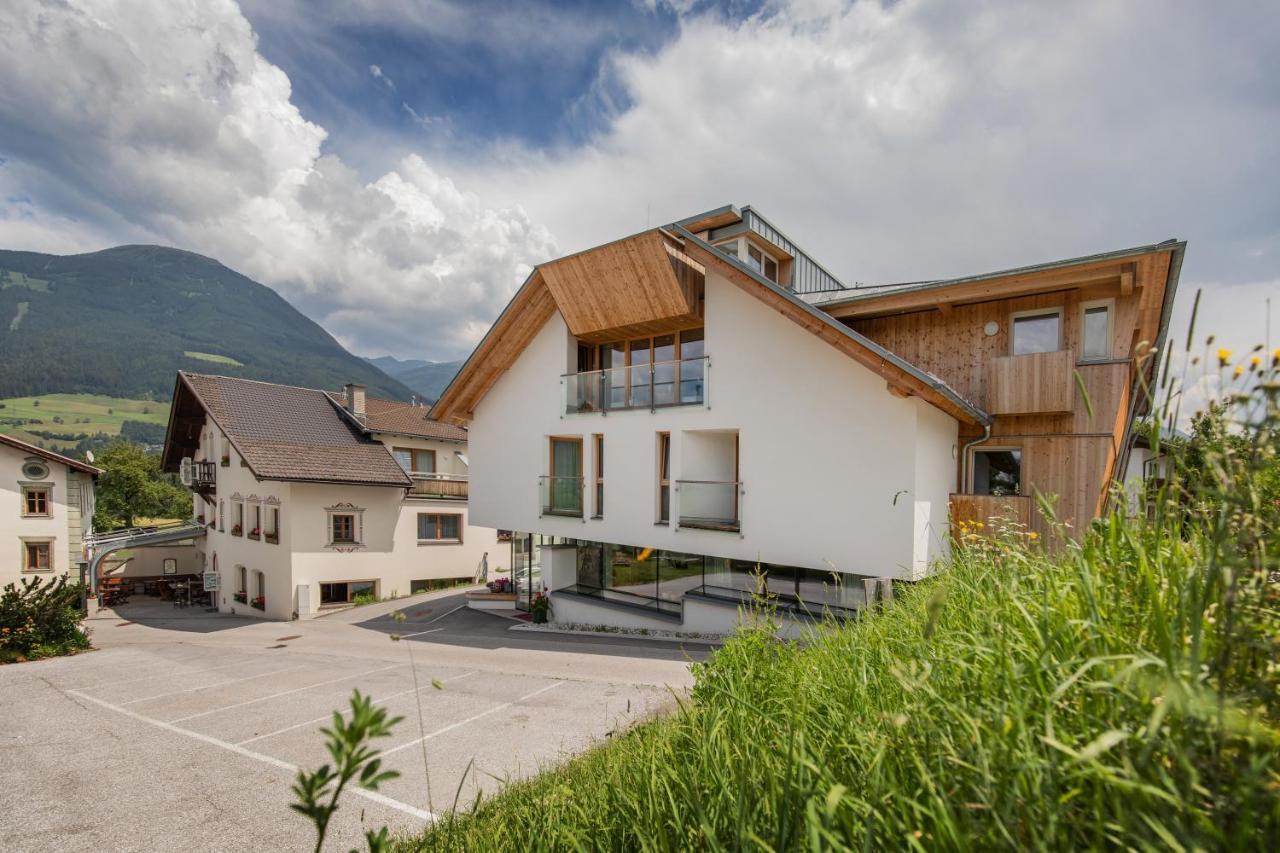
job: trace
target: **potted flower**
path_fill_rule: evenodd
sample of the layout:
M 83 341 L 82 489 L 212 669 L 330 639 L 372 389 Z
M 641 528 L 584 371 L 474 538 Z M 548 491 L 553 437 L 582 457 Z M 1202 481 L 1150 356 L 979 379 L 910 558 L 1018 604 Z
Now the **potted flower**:
M 231 534 L 234 536 L 241 536 L 243 531 L 242 525 L 238 524 L 234 524 L 231 529 Z
M 532 617 L 532 621 L 536 624 L 543 624 L 547 622 L 550 608 L 550 601 L 548 596 L 543 592 L 539 592 L 533 599 L 530 606 L 530 610 Z
M 261 596 L 252 599 L 249 606 L 251 606 L 259 610 L 265 610 L 265 597 Z
M 259 539 L 261 534 L 260 528 L 254 527 L 256 528 L 251 529 L 248 535 L 249 538 L 254 539 Z
M 265 542 L 273 544 L 277 544 L 279 540 L 278 532 L 265 532 L 262 537 Z
M 244 604 L 248 602 L 247 596 L 247 592 L 241 591 L 233 593 L 233 600 L 238 603 Z

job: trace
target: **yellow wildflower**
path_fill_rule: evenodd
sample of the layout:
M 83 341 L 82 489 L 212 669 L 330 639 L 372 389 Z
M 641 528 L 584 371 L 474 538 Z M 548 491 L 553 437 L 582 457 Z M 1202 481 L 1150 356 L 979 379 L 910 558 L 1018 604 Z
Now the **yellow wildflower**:
M 1280 348 L 1278 348 L 1273 351 L 1272 356 L 1272 361 L 1273 365 L 1280 365 Z
M 1224 366 L 1229 362 L 1233 352 L 1232 350 L 1224 348 L 1217 349 L 1217 355 L 1220 365 Z
M 1254 355 L 1250 360 L 1250 364 L 1251 368 L 1256 369 L 1260 367 L 1261 363 L 1261 357 Z
M 1243 375 L 1245 371 L 1245 367 L 1242 365 L 1237 365 L 1234 370 L 1233 373 L 1234 378 L 1239 378 Z

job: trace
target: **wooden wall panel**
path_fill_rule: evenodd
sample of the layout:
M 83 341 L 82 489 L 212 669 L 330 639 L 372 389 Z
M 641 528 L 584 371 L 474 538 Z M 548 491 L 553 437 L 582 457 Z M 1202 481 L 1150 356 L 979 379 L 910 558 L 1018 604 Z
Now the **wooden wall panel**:
M 993 415 L 1050 414 L 1068 414 L 1072 412 L 1077 392 L 1077 384 L 1074 379 L 1075 355 L 1070 349 L 1059 351 L 993 358 L 987 362 L 985 382 L 986 386 L 985 409 Z

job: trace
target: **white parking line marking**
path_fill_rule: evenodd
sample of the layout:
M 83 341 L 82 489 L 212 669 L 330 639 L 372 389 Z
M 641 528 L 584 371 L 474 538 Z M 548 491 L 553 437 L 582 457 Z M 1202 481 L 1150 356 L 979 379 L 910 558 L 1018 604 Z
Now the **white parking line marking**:
M 310 725 L 331 720 L 332 712 L 330 714 L 283 728 L 275 731 L 255 736 L 239 742 L 238 745 L 242 745 L 268 738 Z M 402 691 L 374 700 L 373 704 L 379 704 L 401 696 L 431 689 L 432 684 L 423 687 Z M 472 671 L 443 679 L 440 683 L 447 683 L 474 675 L 478 671 Z M 344 716 L 350 712 L 350 708 L 337 712 Z
M 232 679 L 207 685 L 153 695 L 120 703 L 127 706 L 160 698 L 205 690 L 284 673 L 305 668 L 304 666 L 295 666 L 237 679 Z
M 436 628 L 410 634 L 398 635 L 400 639 L 405 639 L 446 630 L 446 629 L 442 627 L 440 628 Z
M 299 767 L 271 756 L 256 752 L 220 739 L 139 714 L 131 710 L 74 690 L 66 690 L 67 694 L 99 705 L 113 711 L 173 733 L 183 735 L 227 750 L 235 754 L 262 762 L 293 773 L 299 771 Z M 377 792 L 353 786 L 345 789 L 353 794 L 403 812 L 426 822 L 432 823 L 438 820 L 437 815 L 386 796 Z
M 384 758 L 397 752 L 417 745 L 432 738 L 512 706 L 557 687 L 565 682 L 556 681 L 551 684 L 508 702 L 499 705 L 461 721 L 439 729 L 400 745 L 384 751 L 381 754 Z
M 124 680 L 105 681 L 89 685 L 79 686 L 67 689 L 86 690 L 135 683 L 152 680 L 180 677 L 216 671 L 230 668 L 247 666 L 257 661 L 246 659 L 242 659 L 235 662 L 209 668 L 184 672 L 173 672 L 146 676 Z
M 273 694 L 248 700 L 170 720 L 169 723 L 178 723 L 218 713 L 301 692 L 311 689 L 373 674 L 406 665 L 407 664 L 393 664 L 372 670 L 368 670 Z

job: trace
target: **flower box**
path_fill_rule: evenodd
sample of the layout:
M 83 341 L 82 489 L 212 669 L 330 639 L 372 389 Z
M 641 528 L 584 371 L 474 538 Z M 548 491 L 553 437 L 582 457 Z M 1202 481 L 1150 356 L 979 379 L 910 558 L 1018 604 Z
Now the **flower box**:
M 222 467 L 230 467 L 230 462 L 229 457 L 223 457 L 220 463 Z
M 250 601 L 250 606 L 261 611 L 265 609 L 265 597 L 258 597 Z
M 242 603 L 243 604 L 248 602 L 247 592 L 237 592 L 233 594 L 233 600 L 238 603 Z
M 260 528 L 251 529 L 247 535 L 248 538 L 256 540 L 260 538 Z
M 237 524 L 232 526 L 231 531 L 231 535 L 236 536 L 241 536 L 243 532 L 242 526 Z
M 279 536 L 278 533 L 268 532 L 262 535 L 263 542 L 264 541 L 271 544 L 278 544 L 279 540 Z

